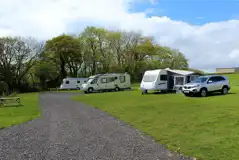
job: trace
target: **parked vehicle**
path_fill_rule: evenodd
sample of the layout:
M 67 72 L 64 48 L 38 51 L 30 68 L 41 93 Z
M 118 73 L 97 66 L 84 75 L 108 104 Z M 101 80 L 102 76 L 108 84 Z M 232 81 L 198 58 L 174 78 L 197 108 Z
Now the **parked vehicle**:
M 230 89 L 231 89 L 229 80 L 226 76 L 220 75 L 209 75 L 207 76 L 201 76 L 197 78 L 193 81 L 184 85 L 182 91 L 183 92 L 185 96 L 195 95 L 198 94 L 203 97 L 207 96 L 209 92 L 210 93 L 215 92 L 220 92 L 223 94 L 227 94 Z
M 80 89 L 82 84 L 87 82 L 88 78 L 66 78 L 62 80 L 62 85 L 61 83 L 60 88 L 61 90 L 70 89 Z
M 90 93 L 98 91 L 113 91 L 111 90 L 118 91 L 128 89 L 132 88 L 131 87 L 131 79 L 129 74 L 127 73 L 109 73 L 107 74 L 100 74 L 89 77 L 87 83 L 83 84 L 81 90 L 85 91 L 85 93 Z
M 180 90 L 184 84 L 189 82 L 199 76 L 201 76 L 199 74 L 192 71 L 178 70 L 174 70 L 167 68 L 165 69 L 149 70 L 145 72 L 140 85 L 140 90 L 142 90 L 142 94 L 144 94 L 148 92 L 149 91 L 159 91 L 163 92 L 176 90 Z

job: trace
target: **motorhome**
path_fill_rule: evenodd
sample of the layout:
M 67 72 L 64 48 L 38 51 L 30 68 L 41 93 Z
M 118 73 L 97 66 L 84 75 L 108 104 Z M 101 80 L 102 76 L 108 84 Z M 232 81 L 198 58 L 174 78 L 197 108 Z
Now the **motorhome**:
M 175 70 L 168 68 L 165 69 L 161 69 L 151 70 L 145 71 L 140 86 L 140 90 L 142 90 L 142 94 L 144 94 L 148 92 L 149 91 L 159 91 L 163 92 L 170 91 L 174 91 L 181 90 L 182 86 L 187 83 L 193 80 L 199 76 L 201 75 L 192 71 L 180 70 Z
M 80 89 L 82 85 L 83 84 L 87 82 L 88 78 L 65 78 L 62 80 L 62 85 L 61 83 L 60 88 L 61 90 L 70 89 Z
M 132 88 L 131 87 L 131 79 L 129 74 L 127 73 L 110 73 L 106 74 L 101 74 L 90 76 L 87 82 L 88 83 L 83 84 L 81 90 L 82 90 L 86 93 L 90 93 L 100 91 L 106 91 L 113 90 L 118 91 L 128 89 Z

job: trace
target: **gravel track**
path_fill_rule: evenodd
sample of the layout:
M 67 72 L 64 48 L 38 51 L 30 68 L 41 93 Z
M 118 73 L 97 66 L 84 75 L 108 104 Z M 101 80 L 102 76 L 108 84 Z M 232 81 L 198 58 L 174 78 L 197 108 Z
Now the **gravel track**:
M 39 100 L 42 107 L 42 117 L 24 124 L 0 130 L 0 160 L 24 160 L 28 159 L 37 160 L 115 160 L 191 160 L 191 158 L 181 156 L 168 150 L 163 146 L 155 142 L 149 137 L 142 135 L 139 131 L 99 110 L 81 104 L 70 99 L 75 93 L 40 93 Z

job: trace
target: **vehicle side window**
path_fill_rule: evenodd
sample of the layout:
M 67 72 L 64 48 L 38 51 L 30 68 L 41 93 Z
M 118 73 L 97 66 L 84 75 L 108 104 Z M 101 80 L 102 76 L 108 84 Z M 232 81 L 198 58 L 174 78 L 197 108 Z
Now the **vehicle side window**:
M 225 78 L 220 76 L 219 78 L 218 76 L 218 81 L 222 81 L 227 80 Z
M 97 83 L 97 79 L 95 79 L 90 83 L 92 84 L 96 84 Z
M 120 76 L 119 79 L 120 79 L 120 83 L 125 83 L 125 76 Z
M 77 82 L 78 83 L 80 83 L 79 79 Z
M 215 77 L 212 77 L 208 79 L 208 82 L 211 82 L 209 81 L 214 82 L 213 79 Z
M 219 77 L 214 76 L 216 77 L 211 77 L 208 81 L 216 82 L 221 81 L 217 78 Z
M 115 79 L 114 77 L 111 77 L 107 78 L 107 83 L 113 82 Z
M 101 83 L 107 83 L 107 79 L 105 78 L 101 78 Z
M 165 81 L 167 80 L 167 75 L 160 75 L 160 80 Z
M 66 81 L 65 84 L 69 84 L 69 81 Z

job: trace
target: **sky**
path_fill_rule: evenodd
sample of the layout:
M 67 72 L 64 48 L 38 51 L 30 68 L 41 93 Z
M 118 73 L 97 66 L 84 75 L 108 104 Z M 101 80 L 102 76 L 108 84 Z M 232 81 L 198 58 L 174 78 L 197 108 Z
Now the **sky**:
M 103 27 L 111 29 L 120 29 L 130 31 L 138 31 L 147 36 L 153 36 L 158 43 L 181 51 L 189 61 L 190 68 L 201 69 L 205 71 L 214 71 L 218 67 L 239 67 L 239 0 L 43 0 L 39 1 L 33 0 L 23 0 L 19 1 L 13 0 L 0 0 L 0 36 L 32 36 L 44 40 L 57 36 L 63 33 L 69 33 L 73 34 L 82 32 L 86 26 L 90 26 Z

